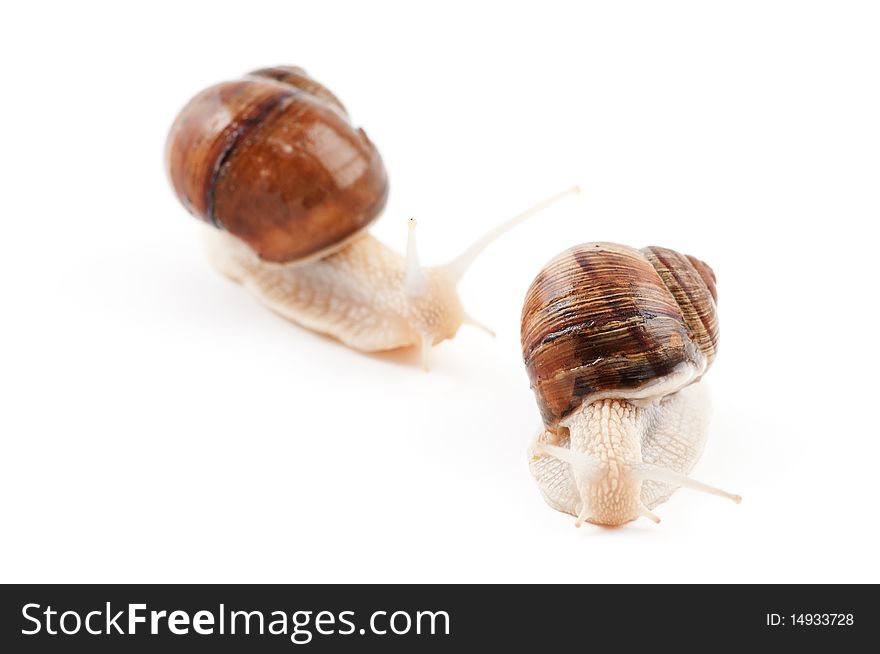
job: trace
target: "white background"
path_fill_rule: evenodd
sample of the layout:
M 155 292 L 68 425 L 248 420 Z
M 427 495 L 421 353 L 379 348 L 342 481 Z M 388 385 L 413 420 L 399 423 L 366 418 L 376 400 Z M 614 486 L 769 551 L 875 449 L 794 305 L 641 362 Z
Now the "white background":
M 532 3 L 179 2 L 164 4 L 17 3 L 0 25 L 2 236 L 0 575 L 2 581 L 201 582 L 461 581 L 684 582 L 878 581 L 878 350 L 877 222 L 880 212 L 880 16 L 875 2 Z M 285 322 L 208 267 L 198 237 L 199 224 L 185 213 L 169 189 L 163 168 L 164 135 L 179 108 L 202 86 L 279 62 L 301 65 L 338 94 L 381 150 L 392 180 L 391 201 L 373 233 L 402 251 L 407 217 L 419 218 L 423 261 L 441 263 L 501 219 L 574 182 L 585 192 L 503 237 L 474 267 L 460 289 L 468 309 L 499 332 L 495 341 L 468 327 L 433 351 L 433 372 L 421 372 L 414 352 L 367 357 Z M 719 277 L 721 353 L 709 376 L 715 404 L 709 444 L 693 476 L 743 494 L 742 505 L 682 490 L 658 510 L 660 526 L 643 520 L 615 530 L 584 526 L 545 506 L 527 470 L 525 452 L 540 423 L 519 352 L 519 318 L 524 291 L 545 261 L 570 245 L 593 240 L 672 247 L 709 261 Z

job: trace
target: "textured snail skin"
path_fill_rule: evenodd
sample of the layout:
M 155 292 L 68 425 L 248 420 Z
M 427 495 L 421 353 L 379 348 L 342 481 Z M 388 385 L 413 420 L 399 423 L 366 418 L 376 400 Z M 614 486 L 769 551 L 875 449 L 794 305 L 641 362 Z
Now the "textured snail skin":
M 544 267 L 527 291 L 522 317 L 522 356 L 546 427 L 530 450 L 530 467 L 547 502 L 556 509 L 578 516 L 578 525 L 586 521 L 613 527 L 643 516 L 658 520 L 649 510 L 666 500 L 680 484 L 740 499 L 684 477 L 700 457 L 709 420 L 703 384 L 697 384 L 714 360 L 718 344 L 715 277 L 710 267 L 701 261 L 665 248 L 653 247 L 639 249 L 608 243 L 587 243 L 561 253 Z
M 242 239 L 265 261 L 293 262 L 316 258 L 337 249 L 372 222 L 384 207 L 388 193 L 387 177 L 379 153 L 362 130 L 353 127 L 344 108 L 333 94 L 296 67 L 282 67 L 259 70 L 241 79 L 214 85 L 195 96 L 181 111 L 169 133 L 166 149 L 170 179 L 180 200 L 192 214 Z
M 424 338 L 429 346 L 454 336 L 466 317 L 453 284 L 440 268 L 426 268 L 427 289 L 418 299 L 408 296 L 405 282 L 406 260 L 369 235 L 361 235 L 341 250 L 314 262 L 299 266 L 272 264 L 262 261 L 241 242 L 220 231 L 211 230 L 206 234 L 209 256 L 213 264 L 231 279 L 245 284 L 261 301 L 278 314 L 312 330 L 332 336 L 352 348 L 366 352 L 385 351 L 409 345 L 421 345 Z
M 626 400 L 604 399 L 582 405 L 556 432 L 544 431 L 530 449 L 529 458 L 530 469 L 544 498 L 553 509 L 579 517 L 579 521 L 606 526 L 618 526 L 641 517 L 654 518 L 647 512 L 669 499 L 679 485 L 651 479 L 639 479 L 633 474 L 640 464 L 652 464 L 681 475 L 687 475 L 698 460 L 704 448 L 709 420 L 708 401 L 704 382 L 686 387 L 649 404 L 635 404 Z M 541 448 L 549 444 L 585 454 L 600 461 L 600 474 L 594 478 L 580 477 L 576 467 L 554 456 L 546 455 Z

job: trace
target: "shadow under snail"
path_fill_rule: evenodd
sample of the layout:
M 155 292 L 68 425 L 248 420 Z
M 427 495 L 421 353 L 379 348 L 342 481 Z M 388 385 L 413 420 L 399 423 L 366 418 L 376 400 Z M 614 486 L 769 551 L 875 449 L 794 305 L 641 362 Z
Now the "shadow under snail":
M 465 312 L 456 292 L 457 283 L 480 252 L 502 233 L 577 188 L 550 198 L 492 230 L 447 264 L 425 268 L 420 264 L 415 239 L 415 221 L 410 219 L 406 257 L 399 255 L 365 232 L 383 210 L 388 194 L 388 179 L 379 153 L 362 129 L 354 127 L 344 106 L 329 90 L 296 67 L 283 66 L 258 70 L 239 79 L 211 86 L 194 97 L 181 111 L 170 130 L 166 150 L 169 175 L 176 194 L 189 212 L 212 226 L 206 231 L 210 261 L 224 274 L 245 286 L 273 311 L 309 329 L 332 336 L 354 349 L 371 352 L 414 346 L 421 347 L 423 367 L 427 368 L 429 347 L 454 336 L 463 322 L 487 330 Z
M 644 517 L 660 522 L 650 510 L 668 499 L 679 485 L 741 501 L 740 497 L 686 477 L 702 453 L 708 425 L 707 404 L 701 379 L 715 359 L 719 336 L 714 271 L 699 259 L 660 247 L 633 248 L 609 243 L 587 243 L 562 252 L 544 267 L 528 289 L 522 314 L 521 339 L 523 358 L 545 427 L 530 450 L 530 469 L 549 506 L 576 516 L 576 527 L 585 522 L 613 526 Z

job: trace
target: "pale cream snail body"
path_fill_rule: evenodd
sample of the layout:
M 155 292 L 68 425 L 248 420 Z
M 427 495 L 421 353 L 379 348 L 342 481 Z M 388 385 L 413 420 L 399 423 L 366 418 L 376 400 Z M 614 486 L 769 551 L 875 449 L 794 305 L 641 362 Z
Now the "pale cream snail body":
M 740 501 L 740 497 L 686 477 L 701 455 L 708 427 L 708 409 L 702 379 L 715 357 L 718 341 L 715 276 L 708 264 L 659 246 L 640 249 L 608 243 L 587 243 L 562 252 L 545 266 L 528 289 L 523 310 L 521 335 L 523 357 L 545 426 L 530 450 L 530 469 L 548 505 L 577 517 L 576 526 L 585 522 L 615 526 L 643 517 L 659 522 L 652 509 L 668 499 L 678 487 L 685 486 Z

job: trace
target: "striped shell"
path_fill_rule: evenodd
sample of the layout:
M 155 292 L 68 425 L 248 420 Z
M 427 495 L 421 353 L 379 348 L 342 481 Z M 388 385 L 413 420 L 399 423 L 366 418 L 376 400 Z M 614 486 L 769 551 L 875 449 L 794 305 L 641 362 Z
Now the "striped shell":
M 588 243 L 567 250 L 550 261 L 531 284 L 524 303 L 521 337 L 524 362 L 546 427 L 552 427 L 584 402 L 601 397 L 636 397 L 650 385 L 668 378 L 682 387 L 699 379 L 714 359 L 718 341 L 715 278 L 710 266 L 694 258 L 659 246 L 639 249 L 608 243 Z M 665 386 L 664 393 L 679 390 Z
M 380 155 L 363 131 L 352 126 L 345 108 L 333 94 L 297 67 L 280 67 L 258 70 L 238 80 L 217 84 L 196 95 L 181 112 L 172 127 L 167 141 L 167 161 L 172 184 L 179 199 L 192 214 L 241 238 L 264 260 L 279 262 L 303 260 L 331 252 L 374 220 L 385 206 L 388 190 L 387 177 Z

